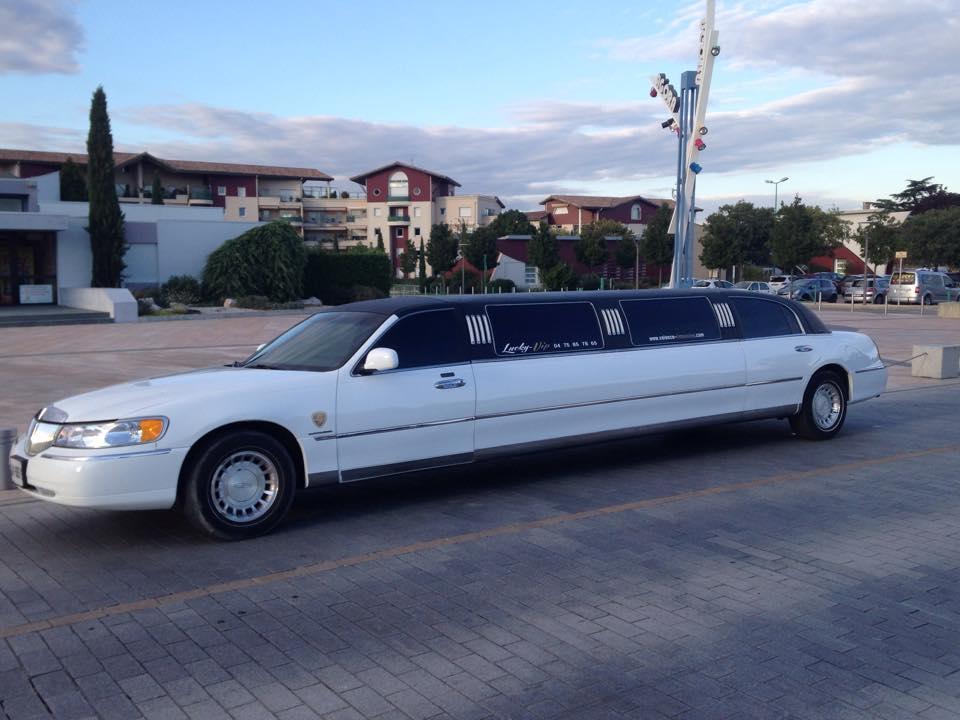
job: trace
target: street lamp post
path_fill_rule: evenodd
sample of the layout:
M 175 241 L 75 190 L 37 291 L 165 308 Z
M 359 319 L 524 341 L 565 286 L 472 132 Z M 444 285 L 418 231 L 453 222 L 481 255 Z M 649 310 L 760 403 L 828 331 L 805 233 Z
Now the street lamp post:
M 775 185 L 774 211 L 775 214 L 778 210 L 778 188 L 779 184 L 788 180 L 788 177 L 784 177 L 776 181 L 768 179 L 764 182 Z

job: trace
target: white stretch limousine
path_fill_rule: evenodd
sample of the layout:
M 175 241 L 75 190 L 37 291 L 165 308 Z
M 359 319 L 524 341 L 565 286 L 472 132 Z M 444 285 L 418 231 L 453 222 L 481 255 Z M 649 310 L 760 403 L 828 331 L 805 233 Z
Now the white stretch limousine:
M 299 487 L 359 480 L 418 469 L 462 464 L 491 456 L 608 439 L 686 425 L 768 418 L 788 418 L 796 434 L 813 440 L 833 437 L 844 423 L 847 405 L 877 396 L 885 390 L 887 373 L 871 338 L 852 332 L 829 332 L 816 315 L 797 302 L 743 291 L 692 290 L 397 298 L 355 303 L 315 314 L 235 365 L 122 384 L 63 400 L 40 411 L 13 450 L 11 468 L 15 482 L 39 498 L 69 505 L 118 509 L 182 508 L 195 525 L 222 538 L 243 538 L 268 531 L 285 516 Z

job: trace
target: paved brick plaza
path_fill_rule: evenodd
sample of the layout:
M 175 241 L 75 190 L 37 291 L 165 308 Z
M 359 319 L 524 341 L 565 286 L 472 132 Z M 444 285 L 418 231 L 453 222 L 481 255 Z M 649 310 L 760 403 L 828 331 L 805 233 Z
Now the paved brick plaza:
M 895 368 L 889 395 L 852 409 L 842 437 L 817 445 L 792 439 L 784 422 L 766 422 L 649 437 L 591 448 L 305 493 L 280 532 L 254 541 L 225 545 L 200 538 L 171 513 L 112 513 L 61 508 L 0 492 L 0 708 L 7 717 L 387 718 L 960 718 L 960 515 L 956 490 L 960 447 L 956 430 L 960 383 L 913 380 L 907 368 Z M 279 317 L 78 328 L 28 328 L 4 333 L 0 424 L 22 424 L 42 402 L 110 381 L 234 359 L 296 319 Z M 823 312 L 830 325 L 861 327 L 875 336 L 885 356 L 903 360 L 914 343 L 960 342 L 960 321 Z

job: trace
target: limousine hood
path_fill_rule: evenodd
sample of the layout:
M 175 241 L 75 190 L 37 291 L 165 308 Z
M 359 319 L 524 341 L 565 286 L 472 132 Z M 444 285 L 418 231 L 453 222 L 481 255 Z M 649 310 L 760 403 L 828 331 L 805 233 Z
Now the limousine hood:
M 320 379 L 329 375 L 331 388 L 335 386 L 335 373 L 283 371 L 277 370 L 238 368 L 213 368 L 206 370 L 196 371 L 135 381 L 111 386 L 58 401 L 54 404 L 55 408 L 66 414 L 66 422 L 73 423 L 136 417 L 148 414 L 167 414 L 172 410 L 192 410 L 210 413 L 220 400 L 232 405 L 241 398 L 251 406 L 260 407 L 257 398 L 270 398 L 288 392 L 297 392 L 309 381 L 315 390 L 326 384 Z

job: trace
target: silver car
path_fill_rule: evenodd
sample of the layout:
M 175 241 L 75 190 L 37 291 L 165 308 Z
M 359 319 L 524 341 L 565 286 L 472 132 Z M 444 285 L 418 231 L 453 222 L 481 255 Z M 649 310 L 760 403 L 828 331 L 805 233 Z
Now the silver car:
M 912 303 L 930 305 L 944 301 L 960 299 L 960 293 L 949 276 L 942 272 L 923 269 L 897 271 L 891 275 L 888 297 L 888 303 Z
M 845 283 L 844 299 L 846 302 L 883 304 L 889 287 L 889 279 L 886 277 L 877 277 L 875 278 L 868 278 L 865 282 L 863 278 L 854 280 L 848 284 Z
M 772 290 L 769 283 L 760 281 L 742 281 L 735 284 L 734 287 L 738 289 L 742 289 L 755 292 L 770 294 L 775 294 L 775 290 Z

